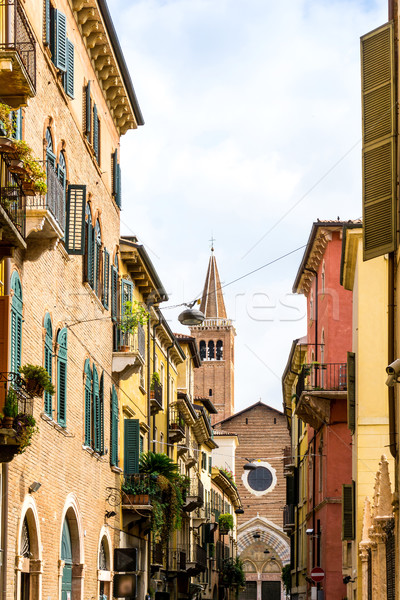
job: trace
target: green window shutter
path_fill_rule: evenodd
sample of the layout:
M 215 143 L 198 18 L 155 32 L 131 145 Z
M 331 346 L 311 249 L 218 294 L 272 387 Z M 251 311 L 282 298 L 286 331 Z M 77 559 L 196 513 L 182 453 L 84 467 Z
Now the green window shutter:
M 56 67 L 57 68 L 63 71 L 66 71 L 67 63 L 67 54 L 66 33 L 67 29 L 66 18 L 65 14 L 60 11 L 55 9 L 54 12 L 54 23 L 55 27 L 54 42 L 55 46 L 54 48 L 53 61 Z
M 101 251 L 101 235 L 100 226 L 98 220 L 96 222 L 93 234 L 94 234 L 93 253 L 94 275 L 94 283 L 93 288 L 95 291 L 97 296 L 100 296 L 100 279 L 101 271 L 100 273 Z
M 117 173 L 117 178 L 116 183 L 117 181 L 116 201 L 118 207 L 121 208 L 122 201 L 121 186 L 121 168 L 119 163 L 118 162 L 116 167 Z
M 13 139 L 20 140 L 22 139 L 22 112 L 21 108 L 15 111 L 12 111 L 11 115 L 13 131 L 12 134 Z
M 121 184 L 120 180 L 121 180 L 120 166 L 118 162 L 118 150 L 115 150 L 112 155 L 113 175 L 113 184 L 112 188 L 115 201 L 118 207 L 121 208 Z
M 46 45 L 50 45 L 50 0 L 45 0 L 45 22 L 44 37 L 44 41 Z
M 139 469 L 139 455 L 140 435 L 139 420 L 135 419 L 124 419 L 124 473 L 127 475 L 138 473 Z
M 85 363 L 84 371 L 86 375 L 85 382 L 85 423 L 84 430 L 85 438 L 84 445 L 90 447 L 92 444 L 91 434 L 92 428 L 92 374 L 88 358 Z
M 112 387 L 111 406 L 111 466 L 118 466 L 118 424 L 119 420 L 118 401 L 117 393 L 116 392 L 114 384 Z
M 85 250 L 85 219 L 86 197 L 86 185 L 69 185 L 68 187 L 66 215 L 65 247 L 69 255 L 83 255 Z
M 363 146 L 362 153 L 363 215 L 363 239 L 364 261 L 395 250 L 397 221 L 396 212 L 396 154 L 394 141 L 396 117 L 394 53 L 394 42 L 393 23 L 388 23 L 361 38 L 362 105 Z
M 86 88 L 85 101 L 85 130 L 88 141 L 90 142 L 91 134 L 91 119 L 92 115 L 91 104 L 91 84 L 90 80 L 87 84 Z
M 121 315 L 123 311 L 124 304 L 129 301 L 130 302 L 132 301 L 133 293 L 133 285 L 132 281 L 126 279 L 122 279 L 121 282 Z
M 102 299 L 103 305 L 107 310 L 109 307 L 109 279 L 110 265 L 109 267 L 110 260 L 110 256 L 108 251 L 104 247 L 103 256 L 103 288 Z
M 209 474 L 213 473 L 212 472 L 212 459 L 210 455 L 209 460 Z
M 99 139 L 98 122 L 98 113 L 96 104 L 94 104 L 93 107 L 93 147 L 97 162 L 98 162 Z
M 87 224 L 87 254 L 86 258 L 87 262 L 87 280 L 89 284 L 93 289 L 94 286 L 94 260 L 93 262 L 94 254 L 94 229 L 92 225 L 91 217 L 89 213 Z
M 52 340 L 52 327 L 50 315 L 47 312 L 44 322 L 44 326 L 46 331 L 45 336 L 44 361 L 44 366 L 50 378 L 50 381 L 52 381 L 52 361 L 53 357 Z M 44 411 L 48 416 L 52 418 L 53 416 L 52 395 L 45 391 L 44 396 Z
M 353 435 L 355 431 L 356 407 L 356 384 L 355 361 L 355 353 L 349 351 L 347 354 L 347 415 L 348 427 Z
M 355 534 L 355 513 L 354 509 L 355 505 L 354 491 L 354 483 L 350 484 L 343 484 L 342 489 L 342 540 L 354 540 Z
M 11 371 L 15 373 L 19 373 L 19 369 L 21 365 L 22 333 L 22 313 L 23 309 L 22 292 L 22 285 L 18 274 L 15 270 L 11 277 L 10 286 L 14 293 L 12 298 L 11 311 Z
M 70 98 L 74 98 L 74 45 L 68 38 L 66 41 L 66 66 L 65 83 L 64 88 L 67 94 Z
M 67 390 L 67 328 L 60 329 L 57 339 L 58 346 L 57 367 L 57 420 L 60 425 L 66 427 Z
M 98 373 L 94 364 L 93 367 L 93 386 L 92 390 L 93 406 L 93 448 L 96 452 L 100 452 L 100 401 L 99 382 Z
M 116 321 L 118 317 L 118 272 L 117 268 L 113 265 L 111 269 L 111 311 L 112 321 Z

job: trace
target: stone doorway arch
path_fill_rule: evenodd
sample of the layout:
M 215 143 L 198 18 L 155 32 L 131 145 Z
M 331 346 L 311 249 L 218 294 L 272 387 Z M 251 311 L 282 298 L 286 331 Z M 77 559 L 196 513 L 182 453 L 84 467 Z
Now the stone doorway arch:
M 42 550 L 38 512 L 33 498 L 29 495 L 25 499 L 22 507 L 20 520 L 18 530 L 17 545 L 16 568 L 16 596 L 17 600 L 28 600 L 31 598 L 38 598 L 41 596 L 42 574 Z
M 59 600 L 81 600 L 83 597 L 83 587 L 85 571 L 83 539 L 83 532 L 81 514 L 77 500 L 74 494 L 70 494 L 67 498 L 64 508 L 60 525 L 59 564 Z

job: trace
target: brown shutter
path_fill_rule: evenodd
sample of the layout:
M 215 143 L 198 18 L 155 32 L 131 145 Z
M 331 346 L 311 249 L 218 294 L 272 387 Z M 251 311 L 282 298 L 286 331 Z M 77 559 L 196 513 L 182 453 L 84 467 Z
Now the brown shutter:
M 355 528 L 354 526 L 355 522 L 354 505 L 355 507 L 354 496 L 354 483 L 350 484 L 343 484 L 342 489 L 342 540 L 353 540 L 355 536 Z
M 353 435 L 354 434 L 355 428 L 356 395 L 356 384 L 355 361 L 355 353 L 349 351 L 347 354 L 347 415 L 348 427 Z
M 362 157 L 363 205 L 363 233 L 364 261 L 396 250 L 396 157 L 394 136 L 396 131 L 395 116 L 394 55 L 393 24 L 389 23 L 361 37 L 362 111 L 363 144 Z

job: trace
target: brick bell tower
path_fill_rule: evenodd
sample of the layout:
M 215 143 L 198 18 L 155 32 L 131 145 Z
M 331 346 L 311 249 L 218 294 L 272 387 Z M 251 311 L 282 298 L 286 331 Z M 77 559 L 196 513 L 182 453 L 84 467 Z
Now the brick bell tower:
M 191 334 L 197 341 L 203 366 L 195 370 L 194 387 L 195 397 L 210 398 L 219 414 L 212 415 L 212 424 L 227 418 L 234 413 L 234 338 L 236 333 L 231 320 L 227 318 L 218 270 L 214 253 L 214 248 L 212 248 L 201 302 L 200 310 L 205 314 L 205 319 L 201 325 L 191 327 Z

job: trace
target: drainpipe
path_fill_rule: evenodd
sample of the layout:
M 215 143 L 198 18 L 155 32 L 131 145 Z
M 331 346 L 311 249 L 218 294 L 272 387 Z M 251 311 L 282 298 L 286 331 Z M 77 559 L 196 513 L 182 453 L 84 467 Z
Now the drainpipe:
M 388 261 L 388 364 L 391 364 L 395 359 L 395 341 L 394 336 L 395 318 L 394 314 L 395 310 L 395 293 L 394 289 L 395 273 L 395 266 L 394 253 L 390 253 Z M 397 434 L 396 411 L 395 386 L 388 386 L 388 393 L 389 417 L 389 447 L 391 455 L 396 459 L 397 453 Z
M 170 350 L 175 346 L 173 342 L 167 349 L 167 371 L 166 375 L 167 383 L 167 392 L 166 396 L 167 402 L 167 428 L 166 433 L 167 441 L 166 439 L 167 445 L 167 454 L 168 456 L 169 433 L 169 429 L 170 407 L 170 392 L 169 379 L 170 365 L 169 358 Z M 169 568 L 169 537 L 166 546 L 166 570 L 167 578 L 168 580 Z
M 158 322 L 153 325 L 153 373 L 155 372 L 156 354 L 156 334 L 155 334 L 157 327 L 161 324 L 162 320 L 162 317 L 160 313 L 159 315 Z M 154 414 L 153 419 L 153 431 L 152 435 L 153 441 L 153 452 L 157 452 L 155 436 L 156 424 L 156 414 Z
M 315 360 L 317 363 L 318 359 L 318 275 L 317 271 L 311 268 L 309 268 L 305 267 L 304 270 L 313 273 L 315 276 Z
M 150 435 L 151 427 L 151 411 L 150 388 L 150 380 L 151 378 L 150 359 L 151 354 L 150 349 L 151 340 L 150 317 L 147 322 L 147 424 L 149 428 L 148 433 L 148 451 L 150 452 L 151 448 L 150 445 L 151 433 Z

